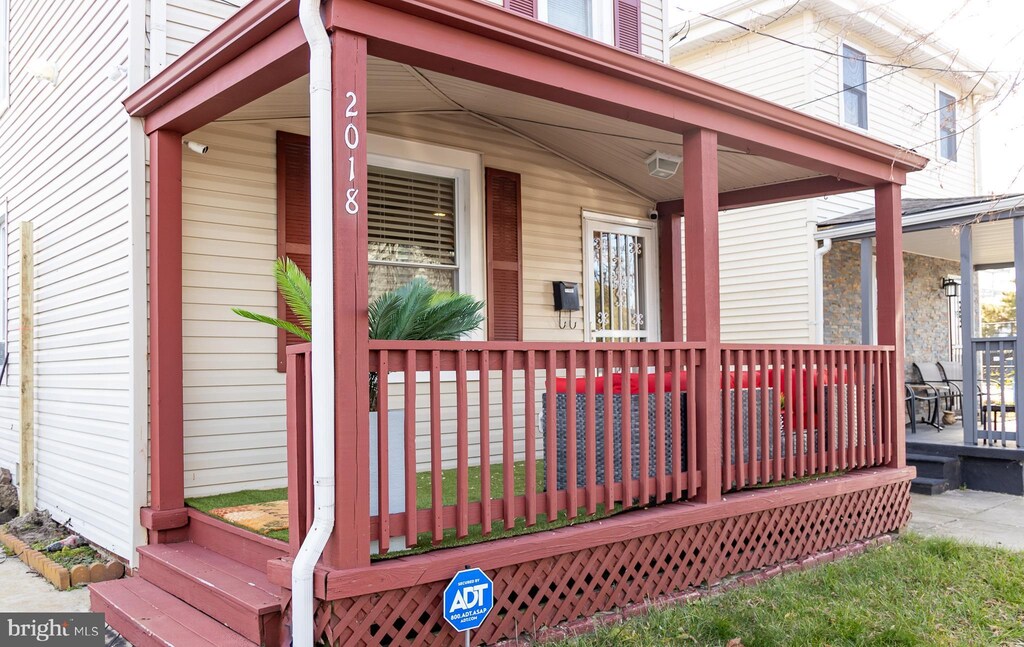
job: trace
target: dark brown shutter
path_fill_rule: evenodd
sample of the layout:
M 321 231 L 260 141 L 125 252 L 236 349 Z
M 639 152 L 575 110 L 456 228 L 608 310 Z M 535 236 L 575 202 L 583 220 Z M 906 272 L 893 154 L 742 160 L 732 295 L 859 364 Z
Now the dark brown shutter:
M 310 137 L 286 132 L 277 131 L 277 177 L 278 209 L 277 232 L 278 236 L 277 249 L 278 257 L 288 257 L 311 278 L 310 189 Z M 286 345 L 301 343 L 301 339 L 280 329 L 278 335 L 278 371 L 286 371 Z M 278 293 L 278 317 L 294 323 L 299 323 L 287 306 L 282 296 Z
M 511 11 L 525 15 L 532 18 L 537 18 L 537 0 L 504 0 L 504 4 L 505 8 Z
M 614 21 L 615 47 L 637 54 L 641 54 L 641 13 L 640 0 L 614 0 Z
M 488 339 L 492 341 L 522 341 L 522 283 L 521 196 L 521 177 L 517 173 L 487 168 L 485 175 L 486 190 L 487 260 L 487 291 Z

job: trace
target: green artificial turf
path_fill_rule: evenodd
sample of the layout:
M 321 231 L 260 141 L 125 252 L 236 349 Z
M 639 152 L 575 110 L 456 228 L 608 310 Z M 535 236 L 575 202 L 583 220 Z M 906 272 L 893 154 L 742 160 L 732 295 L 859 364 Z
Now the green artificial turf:
M 604 506 L 599 506 L 595 515 L 580 514 L 571 521 L 563 510 L 553 522 L 539 517 L 536 524 L 528 527 L 523 518 L 518 518 L 514 527 L 506 530 L 503 521 L 493 522 L 490 535 L 483 535 L 480 523 L 470 526 L 468 536 L 458 540 L 454 529 L 445 530 L 442 541 L 433 543 L 431 531 L 418 533 L 419 542 L 417 546 L 406 550 L 390 552 L 377 558 L 389 558 L 418 553 L 438 548 L 475 543 L 492 539 L 530 533 L 584 522 L 605 516 Z M 186 504 L 209 515 L 213 509 L 288 499 L 286 487 L 266 490 L 247 490 L 203 497 L 188 498 Z M 419 472 L 417 476 L 417 506 L 421 509 L 427 509 L 431 507 L 433 493 L 430 472 Z M 455 505 L 457 492 L 457 469 L 443 470 L 441 477 L 443 505 Z M 467 469 L 469 502 L 477 502 L 481 500 L 480 466 L 472 466 Z M 491 465 L 490 485 L 492 498 L 500 498 L 504 491 L 504 470 L 501 464 Z M 526 493 L 526 465 L 524 460 L 514 463 L 513 478 L 515 495 Z M 542 496 L 545 484 L 544 461 L 537 461 L 537 487 L 538 497 Z M 272 538 L 288 542 L 288 530 L 261 533 Z
M 275 488 L 262 490 L 246 490 L 202 497 L 186 498 L 186 505 L 209 515 L 212 510 L 227 507 L 287 500 L 287 488 Z M 271 538 L 288 542 L 288 529 L 261 533 Z M 244 528 L 251 531 L 252 529 Z
M 864 554 L 687 604 L 663 609 L 592 635 L 561 643 L 561 647 L 692 645 L 742 647 L 827 646 L 909 646 L 932 647 L 988 645 L 1024 645 L 1024 553 L 976 546 L 942 538 L 926 538 L 907 533 L 893 544 L 874 548 Z

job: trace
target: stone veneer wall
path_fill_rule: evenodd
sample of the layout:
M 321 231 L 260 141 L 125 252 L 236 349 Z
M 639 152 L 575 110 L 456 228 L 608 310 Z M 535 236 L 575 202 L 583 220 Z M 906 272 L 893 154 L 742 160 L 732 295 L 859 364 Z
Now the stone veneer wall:
M 947 300 L 940 288 L 942 276 L 960 274 L 959 262 L 912 254 L 904 253 L 905 309 L 906 331 L 906 378 L 913 381 L 913 362 L 949 360 L 949 321 Z M 834 242 L 833 249 L 823 258 L 824 298 L 824 340 L 826 344 L 861 344 L 860 251 L 860 242 Z

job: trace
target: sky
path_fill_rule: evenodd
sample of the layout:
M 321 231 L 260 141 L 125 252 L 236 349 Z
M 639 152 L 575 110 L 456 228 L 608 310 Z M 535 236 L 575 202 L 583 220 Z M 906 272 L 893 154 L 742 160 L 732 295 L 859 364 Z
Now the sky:
M 991 69 L 1009 72 L 1009 78 L 1024 67 L 1024 0 L 861 0 L 867 6 L 883 5 L 890 7 L 913 23 L 920 30 L 933 33 L 944 42 L 960 49 L 961 54 L 983 69 L 991 65 Z M 983 193 L 1024 192 L 1024 86 L 1014 92 L 998 97 L 984 110 L 978 126 L 981 138 L 981 172 Z M 713 9 L 732 3 L 728 0 L 674 0 L 673 24 L 681 23 L 686 14 L 682 7 L 714 14 Z

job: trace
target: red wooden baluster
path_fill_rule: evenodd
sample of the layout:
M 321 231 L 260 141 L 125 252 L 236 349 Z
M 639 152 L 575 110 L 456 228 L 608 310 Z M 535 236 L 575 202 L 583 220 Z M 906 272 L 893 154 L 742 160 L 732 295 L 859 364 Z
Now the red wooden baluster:
M 771 476 L 771 450 L 770 437 L 771 421 L 774 408 L 774 403 L 768 398 L 770 351 L 764 349 L 760 352 L 761 382 L 760 392 L 762 396 L 761 423 L 761 456 L 760 460 L 761 470 L 760 478 L 762 484 L 770 482 Z
M 503 354 L 502 383 L 503 466 L 503 472 L 504 526 L 507 531 L 515 527 L 515 500 L 514 477 L 515 464 L 514 457 L 514 443 L 513 396 L 514 376 L 513 369 L 514 351 L 506 350 Z
M 377 384 L 378 446 L 378 506 L 379 554 L 386 554 L 390 547 L 390 522 L 389 489 L 390 472 L 389 465 L 389 430 L 388 381 L 389 371 L 388 354 L 386 350 L 378 351 Z
M 643 347 L 639 352 L 638 380 L 639 402 L 638 412 L 639 418 L 639 455 L 640 459 L 639 488 L 641 505 L 647 505 L 650 501 L 651 496 L 650 479 L 650 444 L 651 436 L 649 426 L 649 384 L 648 380 L 649 374 L 648 370 L 650 361 L 647 349 Z
M 614 359 L 612 350 L 603 350 L 604 360 L 604 394 L 603 398 L 604 408 L 603 443 L 604 450 L 603 459 L 604 463 L 605 507 L 605 513 L 609 513 L 613 510 L 616 499 L 615 495 L 614 434 L 614 406 L 613 382 L 614 370 L 613 363 Z
M 744 369 L 746 360 L 746 353 L 743 349 L 736 352 L 735 368 L 733 373 L 734 379 L 735 406 L 734 421 L 735 473 L 736 483 L 736 489 L 743 489 L 746 484 L 746 455 L 744 451 L 744 431 L 743 398 L 744 390 L 742 386 Z
M 848 428 L 847 432 L 848 438 L 848 442 L 846 452 L 846 469 L 853 469 L 856 465 L 856 428 L 857 424 L 856 403 L 856 368 L 854 362 L 854 353 L 851 349 L 844 353 L 848 371 L 847 398 L 848 416 Z
M 666 478 L 666 443 L 664 369 L 665 362 L 664 349 L 658 348 L 655 352 L 655 451 L 655 479 L 656 499 L 659 503 L 666 500 L 668 495 L 668 484 Z
M 406 544 L 414 547 L 418 542 L 417 460 L 415 443 L 417 410 L 416 401 L 417 382 L 416 369 L 416 350 L 407 350 L 405 354 L 404 397 L 405 488 Z
M 525 360 L 525 377 L 524 381 L 525 411 L 525 464 L 526 526 L 532 526 L 536 524 L 537 510 L 537 483 L 536 470 L 537 466 L 536 445 L 536 406 L 535 379 L 536 375 L 535 354 L 534 350 L 527 350 Z
M 457 512 L 456 537 L 461 538 L 467 536 L 469 531 L 469 484 L 468 461 L 469 448 L 468 415 L 467 362 L 465 350 L 458 350 L 456 358 L 456 364 L 457 450 L 456 496 Z
M 747 440 L 748 448 L 747 483 L 753 485 L 757 483 L 758 470 L 757 443 L 758 436 L 757 401 L 758 390 L 756 386 L 756 350 L 752 349 L 747 352 L 747 388 L 748 408 L 747 423 L 748 421 Z
M 683 351 L 677 348 L 672 350 L 670 397 L 672 411 L 671 422 L 671 435 L 673 446 L 672 464 L 670 468 L 672 477 L 672 497 L 677 500 L 681 498 L 684 489 L 683 480 L 684 473 L 682 469 L 684 441 L 682 431 L 682 421 L 683 411 L 682 406 L 681 375 L 684 369 Z
M 837 439 L 842 438 L 839 434 L 838 407 L 839 386 L 841 382 L 841 368 L 837 366 L 835 349 L 828 349 L 827 353 L 829 376 L 827 396 L 828 408 L 826 412 L 829 430 L 828 443 L 828 459 L 829 471 L 834 471 L 838 469 L 836 457 L 836 449 Z
M 489 351 L 485 350 L 480 352 L 479 381 L 480 455 L 480 483 L 481 527 L 483 535 L 489 535 L 492 530 L 491 470 L 490 421 L 490 368 Z
M 733 447 L 734 408 L 730 405 L 735 394 L 730 387 L 730 375 L 735 375 L 732 369 L 733 358 L 731 350 L 723 350 L 721 359 L 722 365 L 722 407 L 723 429 L 723 449 L 722 453 L 723 473 L 723 489 L 727 491 L 732 489 L 734 484 L 733 471 L 736 458 Z
M 773 437 L 772 443 L 773 463 L 772 477 L 774 481 L 783 480 L 782 425 L 783 378 L 782 363 L 782 352 L 777 348 L 773 354 L 773 377 L 772 382 L 774 390 L 773 405 L 771 422 Z
M 566 448 L 566 471 L 567 515 L 569 519 L 574 519 L 578 513 L 578 500 L 577 441 L 576 400 L 576 352 L 573 348 L 566 351 L 566 393 L 567 397 L 566 414 L 567 421 Z
M 687 397 L 687 472 L 686 487 L 689 500 L 695 499 L 699 489 L 703 485 L 698 485 L 697 472 L 697 420 L 695 399 Z M 694 392 L 697 360 L 697 352 L 693 350 L 685 351 L 687 359 L 687 396 Z M 705 356 L 704 361 L 708 361 Z
M 623 508 L 628 508 L 633 506 L 631 434 L 632 414 L 631 374 L 632 370 L 632 351 L 627 349 L 622 352 L 621 407 L 622 412 L 621 419 L 621 446 L 622 464 L 621 475 Z
M 791 479 L 795 477 L 795 440 L 798 436 L 796 429 L 797 411 L 797 404 L 800 398 L 795 387 L 798 383 L 797 372 L 794 363 L 792 350 L 788 349 L 785 352 L 785 365 L 786 403 L 784 428 L 786 441 L 784 450 L 785 452 L 786 466 L 785 479 Z
M 431 351 L 430 362 L 430 416 L 431 460 L 431 495 L 433 542 L 438 543 L 443 540 L 443 501 L 441 435 L 440 351 Z
M 818 404 L 816 395 L 815 378 L 816 367 L 814 363 L 815 354 L 813 350 L 809 350 L 805 354 L 806 365 L 805 370 L 805 387 L 807 394 L 807 405 L 805 414 L 807 430 L 806 435 L 807 473 L 812 474 L 816 473 L 817 464 L 816 457 L 817 448 L 815 443 L 816 437 L 816 412 Z
M 803 349 L 796 349 L 796 365 L 794 385 L 795 407 L 794 413 L 795 421 L 795 433 L 794 449 L 796 453 L 796 477 L 803 477 L 806 473 L 806 415 L 807 395 L 806 382 L 807 368 Z
M 557 434 L 556 415 L 556 367 L 557 357 L 556 352 L 548 350 L 546 354 L 546 367 L 545 386 L 546 408 L 545 468 L 546 474 L 547 511 L 548 521 L 556 521 L 558 514 L 557 469 L 557 461 L 556 438 Z
M 856 351 L 856 360 L 858 372 L 858 390 L 859 394 L 858 401 L 858 467 L 864 467 L 866 464 L 866 445 L 868 408 L 866 407 L 869 397 L 867 390 L 868 385 L 866 366 L 863 349 Z
M 586 357 L 585 382 L 586 397 L 585 406 L 585 450 L 586 500 L 587 512 L 590 516 L 596 513 L 597 503 L 596 466 L 596 401 L 595 374 L 597 369 L 595 352 L 593 348 L 589 348 Z

